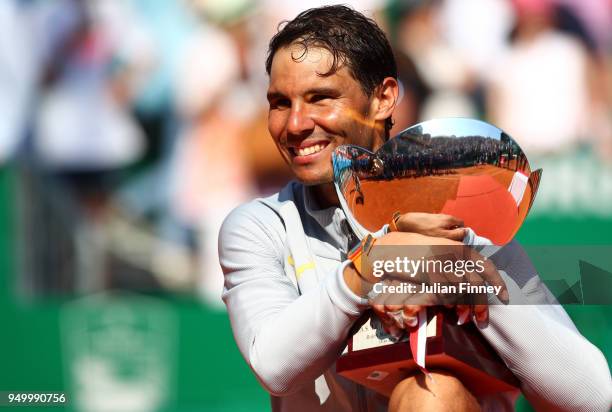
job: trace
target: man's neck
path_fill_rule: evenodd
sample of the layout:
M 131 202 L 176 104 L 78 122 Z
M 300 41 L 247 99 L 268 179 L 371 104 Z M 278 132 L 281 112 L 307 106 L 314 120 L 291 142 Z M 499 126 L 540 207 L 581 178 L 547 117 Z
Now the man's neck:
M 334 206 L 339 206 L 339 202 L 337 194 L 333 183 L 327 183 L 319 185 L 313 186 L 310 188 L 315 199 L 319 207 L 323 209 L 328 208 Z

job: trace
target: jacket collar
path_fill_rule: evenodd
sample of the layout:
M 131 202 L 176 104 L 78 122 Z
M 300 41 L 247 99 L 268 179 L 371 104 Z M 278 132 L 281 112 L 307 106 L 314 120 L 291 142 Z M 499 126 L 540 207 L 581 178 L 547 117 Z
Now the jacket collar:
M 324 229 L 334 222 L 334 216 L 344 217 L 344 212 L 337 206 L 332 206 L 324 209 L 320 207 L 313 194 L 312 189 L 302 184 L 302 195 L 304 199 L 304 205 L 306 213 L 319 223 Z

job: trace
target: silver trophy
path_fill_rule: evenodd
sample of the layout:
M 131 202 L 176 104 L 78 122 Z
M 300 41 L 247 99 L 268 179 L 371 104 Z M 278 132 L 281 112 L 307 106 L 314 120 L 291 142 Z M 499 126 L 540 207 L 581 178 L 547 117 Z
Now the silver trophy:
M 354 232 L 360 239 L 378 230 L 389 221 L 394 213 L 418 212 L 447 214 L 459 218 L 479 236 L 489 239 L 494 245 L 504 245 L 512 239 L 527 216 L 537 191 L 542 170 L 532 171 L 524 152 L 513 138 L 498 128 L 482 121 L 463 118 L 445 118 L 422 122 L 403 131 L 389 140 L 374 153 L 358 146 L 346 145 L 338 147 L 333 154 L 334 182 L 340 201 Z
M 500 129 L 482 121 L 460 118 L 446 118 L 426 121 L 409 128 L 389 140 L 374 153 L 358 146 L 346 145 L 338 147 L 333 153 L 334 181 L 341 205 L 354 232 L 360 240 L 388 224 L 395 213 L 419 212 L 448 214 L 459 218 L 480 237 L 479 242 L 504 245 L 511 241 L 529 212 L 540 182 L 541 170 L 532 171 L 525 154 L 514 139 Z M 372 321 L 358 325 L 336 365 L 339 374 L 388 397 L 396 385 L 419 366 L 424 370 L 425 366 L 453 371 L 476 396 L 513 390 L 518 386 L 518 381 L 472 323 L 459 326 L 453 313 L 441 306 L 433 306 L 419 312 L 419 329 L 410 331 L 410 340 L 392 341 L 381 335 Z

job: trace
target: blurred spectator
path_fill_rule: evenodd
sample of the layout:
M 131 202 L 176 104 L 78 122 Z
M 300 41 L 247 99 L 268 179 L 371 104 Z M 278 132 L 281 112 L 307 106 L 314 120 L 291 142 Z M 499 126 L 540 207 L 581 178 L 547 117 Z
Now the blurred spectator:
M 396 51 L 396 59 L 398 70 L 398 77 L 400 88 L 400 93 L 398 102 L 392 118 L 394 123 L 391 132 L 391 136 L 395 135 L 418 122 L 422 119 L 422 112 L 424 104 L 432 91 L 423 80 L 418 71 L 416 66 L 410 57 L 401 51 Z
M 502 55 L 506 49 L 507 36 L 512 28 L 514 16 L 510 3 L 506 0 L 445 0 L 441 6 L 439 19 L 443 37 L 449 47 L 457 53 L 473 75 L 477 77 L 476 81 L 485 80 L 490 74 L 491 68 Z
M 107 236 L 104 228 L 111 192 L 118 182 L 119 173 L 139 159 L 144 150 L 143 133 L 130 114 L 130 86 L 122 74 L 138 66 L 136 50 L 147 49 L 138 32 L 138 22 L 123 3 L 64 0 L 56 2 L 17 2 L 17 6 L 37 17 L 26 22 L 31 30 L 32 50 L 22 49 L 18 52 L 27 60 L 37 65 L 36 76 L 30 79 L 38 86 L 37 92 L 32 94 L 27 112 L 28 126 L 23 130 L 15 130 L 17 140 L 21 136 L 27 137 L 26 144 L 22 145 L 20 169 L 23 187 L 21 200 L 29 202 L 20 208 L 24 222 L 52 220 L 40 227 L 24 224 L 22 237 L 31 243 L 23 251 L 23 270 L 32 278 L 27 283 L 55 290 L 94 290 L 108 284 L 108 264 L 105 245 Z M 112 25 L 119 16 L 122 24 Z M 56 266 L 44 267 L 48 262 L 54 262 Z
M 129 94 L 125 92 L 126 87 L 121 76 L 123 69 L 139 63 L 133 60 L 141 56 L 133 51 L 147 47 L 135 34 L 138 21 L 118 3 L 96 2 L 85 4 L 78 2 L 71 2 L 66 4 L 68 14 L 79 15 L 79 20 L 66 38 L 56 46 L 53 54 L 46 67 L 42 91 L 38 106 L 34 137 L 34 146 L 37 156 L 44 166 L 59 171 L 99 171 L 112 170 L 131 164 L 141 156 L 144 150 L 143 134 L 129 113 Z M 118 16 L 123 19 L 118 24 L 113 24 Z
M 609 1 L 595 0 L 555 0 L 558 5 L 566 7 L 567 17 L 571 18 L 574 22 L 581 26 L 579 30 L 583 32 L 590 40 L 592 46 L 601 53 L 609 52 L 612 42 L 612 33 L 610 29 L 612 26 L 612 5 Z
M 530 155 L 543 155 L 535 159 L 535 164 L 545 170 L 533 216 L 544 213 L 580 214 L 584 212 L 609 216 L 610 210 L 606 206 L 612 197 L 610 186 L 612 179 L 609 168 L 604 167 L 587 151 L 577 149 L 591 146 L 600 157 L 611 159 L 612 131 L 610 112 L 610 97 L 607 93 L 605 59 L 579 18 L 571 13 L 574 8 L 561 7 L 552 0 L 516 0 L 512 2 L 516 15 L 516 26 L 511 38 L 511 47 L 506 55 L 493 70 L 495 74 L 491 80 L 489 94 L 489 114 L 493 122 L 516 138 Z
M 248 167 L 245 141 L 249 132 L 248 126 L 259 112 L 250 88 L 246 62 L 242 54 L 248 45 L 243 43 L 247 40 L 242 34 L 244 29 L 244 7 L 232 13 L 217 7 L 213 12 L 207 8 L 197 10 L 221 19 L 224 31 L 210 24 L 202 23 L 199 29 L 193 33 L 178 60 L 178 70 L 175 78 L 176 104 L 183 125 L 172 166 L 171 195 L 173 211 L 182 221 L 199 230 L 200 290 L 208 302 L 216 306 L 223 305 L 220 299 L 223 283 L 223 276 L 217 261 L 217 234 L 226 215 L 235 207 L 254 196 L 254 179 Z M 228 10 L 236 5 L 228 4 Z
M 555 29 L 554 22 L 554 6 L 551 0 L 513 0 L 517 18 L 512 45 L 508 53 L 493 69 L 495 74 L 492 79 L 489 110 L 492 121 L 520 141 L 528 152 L 552 152 L 567 148 L 586 137 L 590 111 L 592 107 L 588 77 L 590 60 L 585 47 L 576 39 Z
M 12 157 L 25 136 L 29 116 L 37 82 L 40 75 L 43 57 L 40 43 L 36 41 L 38 36 L 36 20 L 45 12 L 49 12 L 48 8 L 43 12 L 40 8 L 14 0 L 0 1 L 0 59 L 0 110 L 4 119 L 0 124 L 0 165 Z M 70 20 L 71 15 L 67 12 L 66 17 Z
M 439 0 L 408 1 L 400 8 L 401 16 L 397 24 L 397 33 L 395 37 L 397 51 L 405 54 L 413 61 L 420 76 L 431 92 L 424 101 L 420 114 L 423 119 L 439 117 L 477 117 L 477 109 L 469 95 L 473 88 L 473 73 L 458 51 L 450 47 L 443 34 L 443 28 L 440 19 L 440 11 L 443 3 Z

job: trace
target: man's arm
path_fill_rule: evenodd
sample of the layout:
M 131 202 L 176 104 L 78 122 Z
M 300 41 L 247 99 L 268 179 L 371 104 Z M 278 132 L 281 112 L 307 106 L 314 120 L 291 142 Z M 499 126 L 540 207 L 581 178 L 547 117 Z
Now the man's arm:
M 366 308 L 365 302 L 349 290 L 342 277 L 344 266 L 339 264 L 336 272 L 327 274 L 317 288 L 300 295 L 284 271 L 283 264 L 284 239 L 281 235 L 284 231 L 280 218 L 270 209 L 261 203 L 253 202 L 234 210 L 223 224 L 219 239 L 220 262 L 225 276 L 223 299 L 226 304 L 236 341 L 242 354 L 264 387 L 272 394 L 281 396 L 293 392 L 303 384 L 311 383 L 335 361 L 344 346 L 351 327 Z
M 507 270 L 513 279 L 517 273 L 522 277 L 520 290 L 516 283 L 508 279 L 507 283 L 511 299 L 511 305 L 491 305 L 489 309 L 489 325 L 480 330 L 521 382 L 521 390 L 537 410 L 572 411 L 609 411 L 612 404 L 612 382 L 606 359 L 598 349 L 579 333 L 567 314 L 540 280 L 524 251 L 515 242 L 507 246 L 501 257 L 506 262 L 497 262 L 499 267 Z

